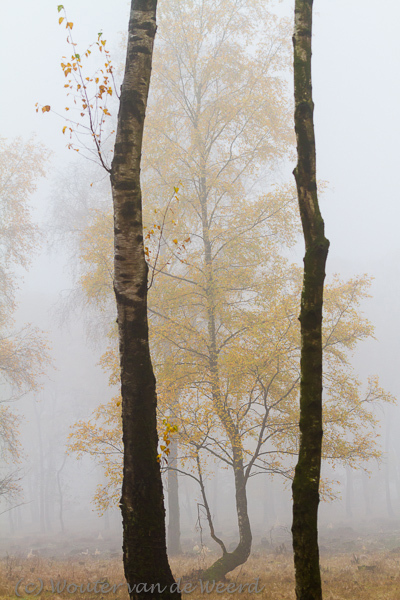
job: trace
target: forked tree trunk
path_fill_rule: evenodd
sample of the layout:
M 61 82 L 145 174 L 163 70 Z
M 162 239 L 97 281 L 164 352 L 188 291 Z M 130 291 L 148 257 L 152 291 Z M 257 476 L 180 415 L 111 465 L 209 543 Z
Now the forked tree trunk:
M 209 567 L 199 574 L 199 578 L 205 581 L 213 581 L 224 580 L 227 574 L 246 562 L 250 555 L 252 543 L 252 535 L 250 523 L 248 515 L 246 483 L 243 465 L 243 459 L 237 459 L 234 465 L 235 491 L 236 509 L 238 522 L 239 536 L 239 541 L 237 546 L 232 552 L 228 552 L 225 547 L 222 550 L 222 556 L 218 559 Z M 215 540 L 213 533 L 214 528 L 212 526 L 212 536 Z M 211 518 L 208 522 L 211 523 Z
M 316 176 L 316 165 L 311 74 L 311 48 L 313 0 L 295 0 L 294 55 L 295 127 L 297 142 L 298 163 L 294 171 L 305 243 L 304 272 L 300 317 L 301 329 L 300 437 L 299 455 L 292 487 L 293 493 L 293 521 L 292 528 L 297 600 L 322 600 L 317 526 L 322 439 L 322 323 L 323 289 L 329 243 L 324 234 L 324 224 L 318 204 Z
M 156 0 L 132 0 L 125 71 L 121 92 L 115 148 L 111 172 L 111 179 L 114 209 L 114 287 L 117 305 L 121 375 L 122 417 L 124 456 L 121 508 L 123 521 L 123 555 L 125 574 L 128 584 L 137 587 L 129 594 L 133 600 L 178 599 L 180 594 L 170 589 L 174 581 L 167 558 L 165 532 L 165 512 L 160 467 L 157 460 L 156 395 L 155 380 L 149 350 L 147 310 L 147 283 L 148 269 L 144 254 L 140 173 L 143 131 L 151 71 L 153 46 L 156 29 Z M 154 591 L 149 591 L 151 584 L 155 586 Z
M 217 343 L 215 284 L 214 280 L 212 250 L 209 228 L 209 220 L 207 210 L 207 202 L 206 179 L 204 173 L 200 183 L 200 201 L 205 263 L 206 285 L 206 297 L 209 357 L 209 370 L 211 381 L 212 400 L 214 409 L 227 436 L 232 453 L 232 458 L 235 486 L 235 496 L 239 535 L 239 542 L 233 552 L 227 552 L 225 548 L 221 557 L 213 564 L 199 575 L 202 580 L 223 580 L 226 574 L 247 561 L 251 551 L 252 535 L 248 512 L 246 482 L 245 474 L 242 441 L 239 431 L 229 411 L 225 406 L 221 395 Z

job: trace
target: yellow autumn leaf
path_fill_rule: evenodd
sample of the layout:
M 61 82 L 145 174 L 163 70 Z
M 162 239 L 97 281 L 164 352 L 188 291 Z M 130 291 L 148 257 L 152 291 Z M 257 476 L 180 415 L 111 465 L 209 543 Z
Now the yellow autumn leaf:
M 49 112 L 50 110 L 50 105 L 45 105 L 47 106 L 43 106 L 42 109 L 42 113 Z
M 58 22 L 59 22 L 60 25 L 63 21 L 64 19 L 64 17 L 60 17 Z

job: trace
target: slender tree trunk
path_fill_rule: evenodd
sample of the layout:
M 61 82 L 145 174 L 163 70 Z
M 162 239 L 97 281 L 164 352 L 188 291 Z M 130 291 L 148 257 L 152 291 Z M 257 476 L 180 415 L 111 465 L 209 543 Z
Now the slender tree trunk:
M 312 0 L 295 0 L 295 23 L 293 40 L 294 52 L 295 126 L 297 142 L 298 163 L 294 171 L 305 243 L 304 272 L 300 317 L 301 329 L 300 437 L 299 455 L 292 487 L 293 493 L 293 521 L 292 528 L 296 585 L 296 596 L 298 600 L 322 600 L 317 526 L 322 439 L 322 323 L 323 289 L 329 243 L 324 234 L 324 224 L 318 204 L 316 176 L 316 165 L 311 74 Z
M 176 438 L 171 438 L 170 451 L 168 463 L 168 513 L 169 517 L 168 524 L 168 541 L 167 545 L 169 557 L 170 556 L 178 555 L 182 553 L 180 537 L 180 516 L 179 493 L 179 485 L 178 474 L 174 467 L 177 467 L 178 445 Z
M 265 492 L 266 498 L 263 504 L 263 527 L 269 526 L 275 521 L 276 517 L 275 497 L 274 484 L 272 478 L 266 474 L 265 477 Z
M 41 415 L 38 411 L 35 402 L 34 407 L 37 425 L 38 442 L 39 450 L 39 515 L 40 529 L 41 533 L 46 533 L 45 507 L 45 476 L 44 457 L 43 444 L 41 422 Z
M 65 533 L 65 529 L 63 516 L 64 510 L 64 503 L 63 488 L 61 482 L 61 474 L 66 462 L 67 454 L 64 454 L 63 462 L 60 467 L 56 472 L 57 482 L 59 501 L 59 518 L 61 530 L 61 533 Z
M 244 464 L 242 442 L 239 432 L 229 412 L 225 407 L 221 394 L 220 387 L 216 326 L 216 309 L 215 286 L 213 268 L 212 250 L 209 232 L 209 223 L 207 211 L 207 198 L 206 179 L 204 174 L 200 181 L 200 199 L 202 222 L 202 229 L 205 258 L 207 318 L 209 345 L 209 369 L 211 382 L 213 407 L 228 438 L 232 451 L 235 491 L 236 508 L 239 532 L 239 544 L 233 552 L 223 552 L 223 556 L 201 574 L 201 578 L 205 580 L 216 580 L 223 579 L 226 574 L 245 562 L 250 555 L 252 542 L 252 535 L 248 513 L 246 485 L 247 483 L 244 470 Z
M 353 472 L 350 466 L 346 466 L 346 516 L 351 520 L 353 516 L 352 510 L 354 494 Z
M 362 478 L 363 493 L 364 497 L 365 505 L 365 510 L 366 516 L 370 516 L 372 511 L 371 510 L 370 491 L 369 480 L 369 476 L 363 471 L 361 476 Z
M 386 458 L 385 463 L 385 469 L 384 473 L 385 479 L 385 492 L 387 513 L 390 518 L 394 518 L 395 514 L 394 513 L 391 499 L 390 480 L 390 433 L 391 433 L 390 429 L 391 421 L 389 417 L 387 417 L 386 424 L 385 449 Z
M 186 476 L 183 480 L 183 484 L 185 492 L 186 504 L 185 506 L 188 520 L 190 528 L 192 528 L 193 524 L 193 516 L 191 508 L 191 497 L 189 496 L 188 483 Z
M 47 533 L 52 531 L 52 526 L 54 503 L 53 499 L 54 493 L 54 475 L 53 454 L 50 447 L 47 456 L 47 465 L 45 481 L 44 508 L 46 529 Z
M 215 465 L 214 483 L 213 488 L 213 498 L 212 502 L 213 508 L 213 519 L 215 528 L 219 530 L 219 510 L 218 512 L 219 504 L 219 488 L 220 490 L 219 481 L 219 476 L 218 461 Z
M 122 417 L 124 456 L 121 508 L 123 521 L 123 558 L 126 579 L 130 587 L 136 586 L 130 594 L 132 600 L 181 598 L 171 587 L 174 582 L 167 558 L 165 528 L 165 512 L 160 467 L 157 457 L 157 444 L 156 408 L 157 402 L 155 380 L 149 349 L 147 307 L 147 290 L 148 268 L 144 255 L 140 169 L 144 123 L 150 79 L 154 38 L 156 31 L 156 0 L 132 0 L 125 71 L 121 92 L 115 148 L 111 171 L 111 179 L 114 209 L 114 288 L 117 306 L 121 375 Z M 148 591 L 150 585 L 155 585 L 154 592 Z

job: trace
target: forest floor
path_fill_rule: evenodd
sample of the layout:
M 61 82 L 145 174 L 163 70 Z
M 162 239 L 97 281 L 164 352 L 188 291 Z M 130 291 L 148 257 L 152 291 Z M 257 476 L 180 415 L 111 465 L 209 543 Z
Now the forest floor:
M 117 589 L 113 587 L 124 581 L 121 559 L 92 556 L 54 560 L 37 556 L 27 557 L 9 556 L 0 561 L 0 599 L 6 600 L 39 598 L 43 600 L 79 599 L 92 600 L 129 600 L 125 583 Z M 360 555 L 352 553 L 321 557 L 321 565 L 325 600 L 400 600 L 400 550 Z M 263 600 L 295 600 L 292 554 L 258 553 L 250 558 L 246 564 L 232 572 L 218 590 L 205 589 L 205 583 L 193 580 L 193 592 L 181 596 L 188 600 L 206 598 L 210 600 L 234 598 L 249 600 L 256 598 Z M 176 579 L 200 567 L 201 560 L 197 557 L 185 556 L 170 560 Z M 206 562 L 210 563 L 214 556 L 208 554 Z
M 122 567 L 121 540 L 117 533 L 110 531 L 82 537 L 70 534 L 3 536 L 0 540 L 0 600 L 29 600 L 33 598 L 44 600 L 129 600 Z M 321 568 L 325 600 L 400 600 L 400 521 L 396 519 L 350 526 L 346 524 L 322 527 L 320 533 Z M 295 600 L 293 560 L 289 527 L 272 527 L 262 538 L 260 533 L 254 541 L 252 554 L 248 562 L 230 573 L 220 587 L 205 584 L 193 575 L 191 593 L 182 593 L 183 600 L 226 600 L 234 598 L 240 600 Z M 218 556 L 203 548 L 205 554 L 199 554 L 198 540 L 189 537 L 182 540 L 185 553 L 169 560 L 176 580 L 211 564 Z M 235 546 L 234 533 L 228 547 Z M 183 579 L 181 589 L 185 589 Z

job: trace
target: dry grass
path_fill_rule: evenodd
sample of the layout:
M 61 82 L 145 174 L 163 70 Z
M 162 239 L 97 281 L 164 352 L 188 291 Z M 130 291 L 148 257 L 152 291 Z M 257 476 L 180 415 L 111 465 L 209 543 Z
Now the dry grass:
M 35 556 L 29 559 L 13 556 L 2 560 L 0 564 L 0 600 L 13 600 L 19 597 L 15 595 L 15 587 L 18 581 L 23 579 L 19 589 L 20 597 L 26 600 L 34 597 L 49 600 L 74 599 L 97 600 L 101 599 L 128 600 L 127 590 L 121 588 L 115 592 L 102 593 L 97 587 L 97 593 L 73 591 L 73 587 L 61 593 L 52 590 L 51 582 L 66 580 L 67 584 L 92 585 L 97 581 L 109 582 L 109 587 L 124 581 L 121 561 L 117 558 L 106 560 L 88 556 L 61 561 L 51 560 Z M 350 554 L 324 557 L 321 562 L 324 591 L 324 600 L 400 600 L 400 554 L 395 552 L 384 552 L 357 556 Z M 262 592 L 257 594 L 246 591 L 229 593 L 201 593 L 200 585 L 190 594 L 185 594 L 184 598 L 195 600 L 202 598 L 225 600 L 238 597 L 242 600 L 250 600 L 256 598 L 263 600 L 295 600 L 292 557 L 288 555 L 256 554 L 247 563 L 229 575 L 229 582 L 237 585 L 254 582 L 259 577 L 259 587 L 265 586 Z M 195 557 L 185 556 L 171 561 L 174 572 L 177 578 L 203 566 L 201 560 Z M 29 583 L 38 583 L 39 578 L 43 580 L 43 590 L 39 596 L 24 593 L 24 586 Z M 209 555 L 207 563 L 213 559 Z

